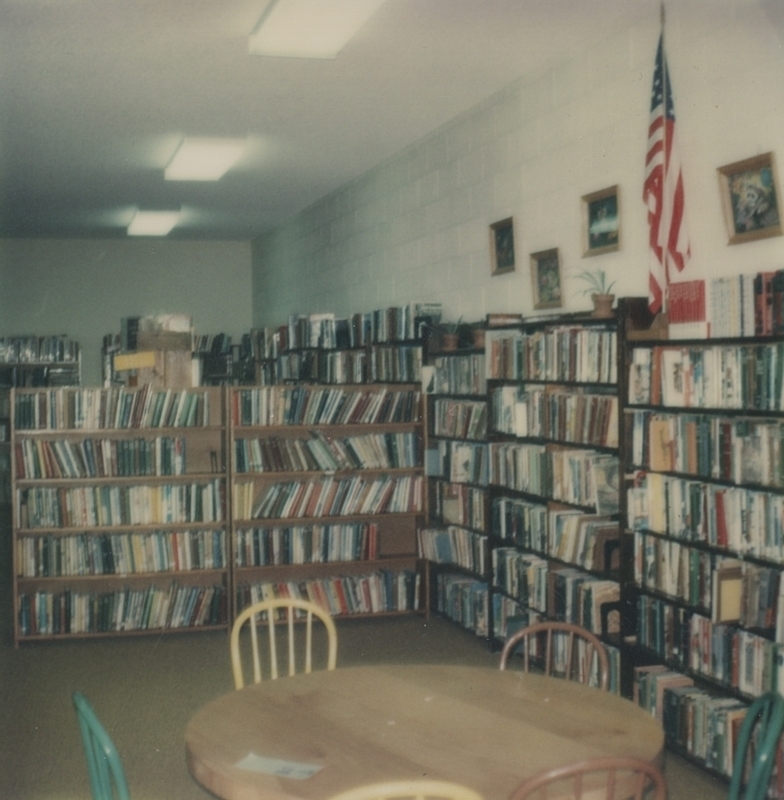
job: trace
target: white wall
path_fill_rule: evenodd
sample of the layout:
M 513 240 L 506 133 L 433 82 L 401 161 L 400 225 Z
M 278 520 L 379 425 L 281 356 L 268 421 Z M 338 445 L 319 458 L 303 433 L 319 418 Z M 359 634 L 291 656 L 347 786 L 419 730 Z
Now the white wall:
M 659 31 L 659 0 L 651 0 L 634 26 L 608 33 L 605 42 L 540 75 L 528 76 L 306 210 L 288 224 L 253 245 L 254 325 L 278 325 L 291 313 L 363 311 L 416 300 L 442 300 L 446 318 L 478 319 L 492 311 L 532 312 L 529 253 L 558 246 L 565 276 L 565 311 L 588 307 L 572 275 L 583 268 L 605 268 L 619 295 L 646 294 L 648 261 L 646 208 L 641 200 L 653 66 Z M 716 174 L 717 167 L 771 150 L 784 161 L 784 18 L 776 0 L 681 0 L 667 4 L 666 47 L 673 89 L 693 256 L 681 279 L 732 274 L 784 267 L 784 236 L 728 247 Z M 581 196 L 615 184 L 620 186 L 622 245 L 619 252 L 583 259 Z M 510 275 L 490 277 L 488 224 L 513 215 L 518 269 Z
M 165 313 L 190 313 L 196 334 L 228 333 L 237 338 L 251 328 L 251 248 L 248 242 L 199 242 L 138 240 L 30 240 L 0 239 L 0 336 L 32 334 L 43 335 L 64 333 L 80 342 L 83 355 L 83 382 L 87 385 L 101 385 L 101 338 L 108 333 L 119 333 L 121 317 Z

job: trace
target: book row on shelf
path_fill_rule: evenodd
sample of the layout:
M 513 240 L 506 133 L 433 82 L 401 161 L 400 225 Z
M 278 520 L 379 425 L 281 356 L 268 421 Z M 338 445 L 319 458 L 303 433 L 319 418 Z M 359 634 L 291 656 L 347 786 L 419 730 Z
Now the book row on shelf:
M 481 531 L 486 530 L 486 519 L 487 493 L 485 489 L 461 483 L 454 483 L 439 480 L 431 482 L 431 500 L 434 516 L 447 524 L 453 524 Z
M 776 641 L 784 641 L 784 590 L 778 569 L 718 555 L 657 536 L 637 533 L 634 540 L 635 554 L 635 581 L 638 586 L 649 589 L 672 600 L 680 601 L 706 616 L 710 616 L 713 622 L 728 622 L 775 636 Z
M 228 560 L 225 532 L 221 529 L 183 530 L 88 534 L 58 535 L 50 534 L 21 536 L 17 541 L 17 572 L 20 577 L 50 577 L 100 575 L 140 575 L 150 573 L 221 569 L 227 568 Z
M 78 361 L 80 357 L 80 351 L 79 344 L 65 335 L 56 335 L 52 336 L 34 336 L 0 337 L 0 363 L 6 364 L 11 363 L 74 362 Z
M 784 270 L 768 270 L 712 279 L 686 281 L 671 285 L 669 312 L 671 323 L 676 323 L 671 338 L 724 338 L 734 338 L 776 335 L 784 332 Z
M 412 468 L 421 463 L 421 440 L 414 432 L 395 432 L 373 433 L 342 437 L 326 436 L 322 431 L 312 430 L 308 439 L 276 437 L 249 439 L 235 438 L 235 467 L 237 472 L 312 471 L 332 472 L 338 470 Z
M 18 490 L 15 502 L 15 516 L 18 530 L 37 529 L 96 528 L 130 525 L 147 525 L 213 522 L 223 519 L 222 484 L 216 479 L 207 482 L 146 485 L 107 485 L 63 487 L 33 486 Z
M 270 484 L 257 495 L 254 483 L 236 483 L 234 514 L 236 519 L 312 518 L 326 516 L 374 515 L 389 513 L 418 513 L 422 511 L 423 488 L 421 475 L 388 476 L 384 475 L 367 478 L 357 475 L 348 478 L 324 477 L 314 480 L 286 481 Z
M 457 400 L 448 397 L 435 399 L 433 413 L 433 423 L 435 436 L 485 441 L 487 433 L 487 427 L 488 405 L 486 401 L 475 401 Z
M 528 437 L 544 438 L 555 441 L 596 445 L 601 447 L 618 448 L 618 397 L 614 394 L 581 393 L 553 387 L 536 386 L 528 384 L 524 387 L 511 385 L 496 387 L 490 394 L 490 404 L 493 430 L 501 433 L 514 435 L 521 438 Z
M 360 389 L 312 387 L 308 386 L 270 387 L 240 389 L 232 393 L 231 418 L 235 426 L 323 425 L 377 424 L 391 422 L 414 422 L 418 420 L 420 404 L 420 391 L 416 389 L 390 389 L 385 387 Z
M 117 387 L 101 388 L 56 388 L 15 394 L 14 425 L 17 430 L 87 430 L 207 426 L 211 420 L 209 391 L 154 389 L 148 383 L 136 388 Z
M 543 444 L 522 444 L 515 442 L 493 442 L 487 449 L 487 469 L 485 483 L 581 506 L 595 508 L 598 513 L 618 513 L 618 457 L 610 453 L 599 453 L 594 450 L 557 447 L 553 448 Z
M 578 323 L 560 325 L 556 323 L 537 330 L 515 330 L 487 331 L 485 341 L 488 378 L 508 380 L 578 383 L 600 383 L 613 384 L 617 382 L 618 339 L 616 330 L 609 326 L 591 327 Z
M 38 439 L 23 439 L 15 443 L 15 455 L 16 476 L 17 480 L 75 478 L 154 476 L 182 475 L 185 471 L 185 439 L 181 437 L 159 436 L 152 439 L 139 438 L 131 439 L 99 439 L 87 438 L 77 441 L 65 439 L 50 440 Z
M 378 558 L 379 531 L 377 524 L 365 522 L 278 526 L 269 528 L 238 529 L 236 536 L 236 566 L 261 566 L 324 563 L 346 561 L 372 561 Z
M 708 679 L 716 691 L 722 689 L 733 694 L 743 696 L 747 701 L 767 691 L 780 691 L 784 675 L 779 668 L 779 662 L 784 663 L 784 644 L 775 642 L 757 633 L 728 624 L 713 623 L 709 617 L 651 596 L 641 595 L 638 601 L 639 627 L 639 643 L 673 669 Z
M 279 355 L 274 363 L 274 370 L 265 371 L 258 381 L 263 384 L 272 384 L 299 381 L 326 384 L 407 383 L 420 382 L 423 353 L 421 345 L 398 345 L 394 346 L 374 345 L 368 350 L 307 350 L 286 352 Z
M 22 593 L 19 598 L 19 627 L 21 636 L 96 634 L 169 629 L 188 629 L 225 624 L 227 617 L 227 601 L 225 589 L 221 585 L 207 586 L 187 586 L 173 583 L 166 587 L 152 585 L 137 589 L 127 587 L 108 593 L 76 591 Z
M 784 495 L 775 492 L 721 484 L 714 484 L 653 472 L 637 472 L 634 476 L 635 485 L 627 489 L 627 525 L 630 530 L 653 532 L 692 542 L 705 544 L 737 555 L 752 556 L 778 564 L 784 564 Z
M 631 443 L 631 463 L 636 467 L 662 472 L 672 472 L 741 484 L 784 488 L 784 424 L 777 418 L 729 417 L 725 415 L 684 413 L 633 409 L 626 413 L 627 437 Z
M 696 686 L 692 679 L 659 664 L 635 668 L 634 701 L 659 719 L 663 726 L 668 743 L 679 751 L 709 768 L 717 774 L 729 777 L 732 771 L 739 730 L 749 705 L 738 698 L 713 695 L 704 688 Z M 768 796 L 782 796 L 781 771 L 774 770 L 776 793 Z M 776 754 L 777 763 L 782 764 L 781 751 Z
M 772 412 L 784 410 L 784 341 L 762 343 L 661 345 L 651 348 L 634 347 L 629 379 L 628 400 L 630 405 L 660 405 L 681 408 L 733 409 Z
M 372 573 L 292 582 L 243 583 L 237 588 L 238 602 L 243 607 L 268 598 L 290 597 L 308 600 L 328 609 L 332 615 L 348 615 L 389 613 L 419 610 L 420 582 L 419 574 L 412 570 L 391 571 L 382 569 Z

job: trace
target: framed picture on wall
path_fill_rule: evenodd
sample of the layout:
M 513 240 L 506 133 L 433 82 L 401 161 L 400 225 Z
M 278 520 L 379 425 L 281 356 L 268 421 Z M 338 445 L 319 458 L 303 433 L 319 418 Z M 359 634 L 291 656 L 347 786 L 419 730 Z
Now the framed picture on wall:
M 556 248 L 530 254 L 535 309 L 556 308 L 562 306 L 562 281 L 561 268 L 558 249 Z
M 620 249 L 620 215 L 618 186 L 616 185 L 592 193 L 582 197 L 583 214 L 583 257 L 592 256 Z
M 728 244 L 735 244 L 775 236 L 782 235 L 780 204 L 778 197 L 778 186 L 773 156 L 771 152 L 723 166 L 718 169 L 722 205 L 728 232 Z
M 490 224 L 491 272 L 492 276 L 504 274 L 514 271 L 515 267 L 514 234 L 512 217 Z

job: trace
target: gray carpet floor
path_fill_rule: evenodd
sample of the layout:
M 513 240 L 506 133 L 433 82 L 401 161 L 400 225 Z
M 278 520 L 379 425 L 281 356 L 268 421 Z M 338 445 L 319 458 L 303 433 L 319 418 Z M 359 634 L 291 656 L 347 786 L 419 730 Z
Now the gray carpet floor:
M 90 795 L 84 756 L 70 695 L 77 689 L 86 695 L 116 743 L 124 765 L 134 800 L 205 800 L 212 796 L 192 780 L 185 765 L 183 735 L 188 719 L 202 705 L 233 688 L 226 632 L 190 633 L 32 644 L 13 648 L 11 629 L 10 569 L 4 557 L 0 581 L 0 684 L 2 711 L 0 726 L 0 800 L 86 800 Z M 338 667 L 357 664 L 441 662 L 496 666 L 499 654 L 489 652 L 485 642 L 445 619 L 414 616 L 338 621 Z M 671 800 L 717 800 L 726 796 L 727 785 L 669 753 L 665 764 Z

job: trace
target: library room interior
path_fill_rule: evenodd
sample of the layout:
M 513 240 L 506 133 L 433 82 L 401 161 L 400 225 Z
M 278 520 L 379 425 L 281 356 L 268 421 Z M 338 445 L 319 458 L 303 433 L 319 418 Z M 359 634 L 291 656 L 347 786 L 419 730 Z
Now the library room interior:
M 777 0 L 255 0 L 26 2 L 0 3 L 0 688 L 0 797 L 9 799 L 316 800 L 595 798 L 784 798 L 784 192 L 777 162 L 784 156 L 784 3 Z

